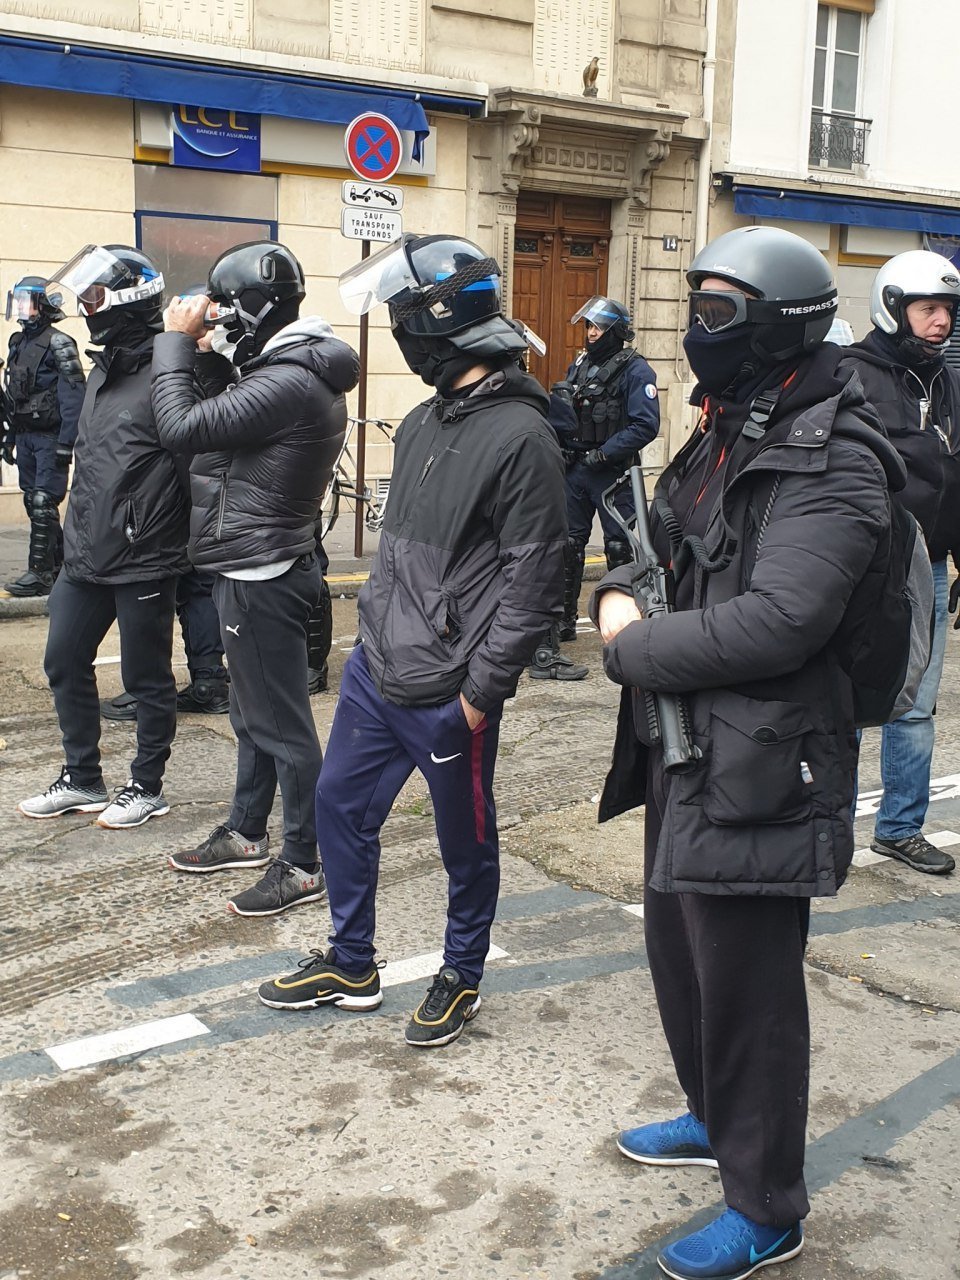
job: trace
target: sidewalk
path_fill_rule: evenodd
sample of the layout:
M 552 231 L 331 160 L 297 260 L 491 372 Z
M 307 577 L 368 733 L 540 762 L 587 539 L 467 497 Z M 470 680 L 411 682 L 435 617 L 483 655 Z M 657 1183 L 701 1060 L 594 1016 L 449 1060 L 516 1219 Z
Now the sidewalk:
M 348 598 L 355 596 L 366 579 L 380 536 L 363 529 L 363 556 L 354 556 L 354 529 L 352 512 L 341 517 L 325 541 L 325 548 L 330 560 L 328 580 L 332 594 Z M 26 524 L 15 525 L 0 525 L 0 621 L 12 618 L 43 616 L 46 611 L 46 598 L 18 599 L 10 597 L 2 588 L 2 584 L 16 579 L 24 572 L 27 561 L 30 528 Z M 605 566 L 602 551 L 602 539 L 597 521 L 587 553 L 585 579 L 594 580 L 602 576 Z

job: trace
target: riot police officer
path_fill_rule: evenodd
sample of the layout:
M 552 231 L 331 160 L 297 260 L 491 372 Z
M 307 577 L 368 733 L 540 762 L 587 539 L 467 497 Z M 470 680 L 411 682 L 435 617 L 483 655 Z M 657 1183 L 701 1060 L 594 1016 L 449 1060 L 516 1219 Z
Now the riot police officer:
M 629 549 L 619 529 L 602 507 L 602 495 L 629 463 L 631 457 L 658 436 L 660 421 L 655 372 L 631 344 L 635 336 L 626 307 L 610 297 L 594 296 L 571 317 L 571 324 L 585 323 L 585 347 L 554 390 L 571 401 L 577 420 L 576 428 L 560 440 L 568 462 L 566 477 L 568 540 L 565 559 L 564 616 L 559 628 L 561 640 L 575 639 L 577 611 L 586 548 L 595 513 L 600 515 L 608 570 L 629 561 Z
M 25 275 L 7 295 L 6 319 L 15 318 L 21 329 L 9 338 L 9 354 L 4 374 L 3 399 L 8 428 L 3 440 L 4 459 L 17 464 L 24 505 L 31 525 L 27 572 L 4 588 L 19 598 L 48 595 L 62 556 L 62 537 L 58 507 L 66 495 L 67 481 L 84 393 L 84 377 L 74 339 L 52 326 L 65 318 L 62 311 L 48 301 L 43 278 Z

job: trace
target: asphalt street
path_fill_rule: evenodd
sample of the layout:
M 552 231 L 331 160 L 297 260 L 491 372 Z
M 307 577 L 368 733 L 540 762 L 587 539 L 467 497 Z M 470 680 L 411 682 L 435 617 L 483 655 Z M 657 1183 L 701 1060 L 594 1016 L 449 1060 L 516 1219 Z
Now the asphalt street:
M 386 999 L 373 1014 L 272 1012 L 256 1002 L 256 985 L 325 943 L 330 919 L 322 902 L 261 922 L 228 914 L 225 901 L 250 875 L 178 876 L 165 868 L 165 854 L 194 844 L 227 814 L 235 752 L 226 717 L 182 717 L 166 780 L 171 813 L 129 833 L 102 830 L 81 815 L 40 823 L 16 815 L 16 801 L 49 785 L 60 771 L 59 735 L 42 672 L 44 617 L 0 620 L 0 854 L 5 882 L 0 928 L 0 1280 L 128 1280 L 179 1276 L 268 1280 L 332 1277 L 385 1280 L 653 1280 L 657 1248 L 717 1211 L 721 1187 L 712 1171 L 643 1169 L 616 1154 L 616 1130 L 682 1111 L 646 970 L 641 909 L 642 824 L 637 814 L 597 827 L 595 803 L 611 748 L 617 690 L 602 677 L 598 639 L 586 623 L 570 654 L 591 667 L 589 680 L 567 686 L 524 679 L 504 718 L 497 791 L 504 853 L 502 898 L 479 1016 L 453 1046 L 427 1053 L 404 1045 L 403 1029 L 439 962 L 445 889 L 426 789 L 416 778 L 406 787 L 384 832 L 378 927 Z M 800 1280 L 940 1280 L 960 1276 L 956 1206 L 960 1187 L 960 875 L 927 878 L 867 852 L 878 785 L 878 733 L 864 740 L 857 862 L 839 899 L 816 903 L 808 966 L 814 1044 L 808 1170 L 813 1206 L 801 1259 L 763 1274 Z M 927 829 L 945 847 L 960 846 L 960 637 L 952 633 L 938 716 L 935 795 Z M 134 730 L 107 724 L 102 741 L 108 787 L 124 783 Z M 335 601 L 333 688 L 354 635 L 355 601 Z M 105 697 L 119 691 L 117 636 L 107 636 L 97 674 Z M 313 699 L 322 741 L 330 728 L 335 692 Z

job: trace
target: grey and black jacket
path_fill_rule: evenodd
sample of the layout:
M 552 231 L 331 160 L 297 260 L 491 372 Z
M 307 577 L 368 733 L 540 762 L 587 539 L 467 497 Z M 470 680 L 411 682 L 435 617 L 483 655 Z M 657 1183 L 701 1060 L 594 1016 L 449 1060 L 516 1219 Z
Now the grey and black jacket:
M 270 340 L 256 359 L 244 365 L 239 377 L 228 362 L 216 354 L 198 355 L 194 340 L 180 333 L 163 333 L 156 338 L 153 362 L 153 405 L 162 442 L 173 452 L 194 456 L 190 468 L 192 503 L 189 554 L 196 568 L 218 572 L 274 564 L 316 550 L 316 519 L 343 440 L 347 414 L 344 393 L 357 384 L 359 358 L 322 320 L 306 317 L 286 327 Z
M 58 444 L 72 449 L 76 440 L 80 413 L 84 399 L 84 376 L 77 347 L 72 337 L 47 323 L 28 326 L 12 334 L 9 339 L 7 363 L 3 373 L 4 392 L 2 408 L 14 433 L 48 432 L 56 435 Z
M 432 400 L 415 408 L 398 428 L 390 495 L 378 552 L 359 598 L 360 634 L 375 685 L 387 702 L 415 706 L 439 705 L 462 693 L 473 706 L 488 712 L 512 694 L 542 632 L 560 615 L 566 523 L 562 459 L 555 436 L 546 421 L 547 395 L 535 379 L 513 367 L 490 377 L 464 400 Z
M 630 624 L 603 651 L 608 677 L 625 687 L 613 764 L 601 803 L 600 820 L 644 802 L 648 784 L 665 789 L 664 818 L 651 884 L 659 892 L 831 896 L 844 880 L 853 852 L 851 811 L 857 756 L 851 685 L 830 645 L 853 590 L 866 575 L 883 571 L 890 514 L 889 489 L 903 486 L 904 468 L 849 370 L 836 371 L 840 350 L 827 344 L 802 364 L 759 441 L 739 457 L 706 524 L 705 550 L 715 557 L 722 535 L 720 505 L 738 545 L 726 569 L 698 575 L 693 592 L 678 584 L 690 607 L 662 618 Z M 664 777 L 656 750 L 641 743 L 630 690 L 687 694 L 702 760 L 689 774 Z M 668 504 L 683 475 L 699 475 L 711 446 L 709 430 L 684 448 L 659 481 L 656 495 Z M 876 448 L 835 431 L 849 418 L 876 428 Z M 595 618 L 598 596 L 607 589 L 629 590 L 630 568 L 625 566 L 603 579 L 590 605 Z M 682 525 L 690 510 L 671 508 Z
M 150 399 L 150 364 L 154 337 L 134 349 L 111 348 L 89 351 L 94 366 L 88 378 L 75 447 L 75 469 L 64 524 L 64 569 L 69 579 L 84 582 L 116 584 L 160 579 L 180 574 L 190 568 L 186 551 L 189 515 L 188 471 L 161 445 Z

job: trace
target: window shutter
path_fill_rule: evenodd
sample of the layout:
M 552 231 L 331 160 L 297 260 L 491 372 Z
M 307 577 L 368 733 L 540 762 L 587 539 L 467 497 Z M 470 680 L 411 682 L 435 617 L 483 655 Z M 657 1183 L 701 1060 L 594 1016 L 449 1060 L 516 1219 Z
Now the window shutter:
M 248 46 L 250 41 L 250 0 L 140 0 L 140 25 L 143 32 L 209 43 Z
M 536 0 L 534 31 L 534 66 L 537 87 L 574 95 L 583 93 L 582 72 L 595 55 L 600 63 L 597 84 L 600 97 L 609 97 L 611 65 L 613 10 L 612 0 Z
M 837 8 L 869 15 L 874 14 L 876 7 L 876 0 L 820 0 L 821 4 L 831 8 Z
M 423 0 L 369 0 L 364 5 L 355 0 L 330 0 L 331 58 L 349 62 L 421 71 L 423 63 Z

